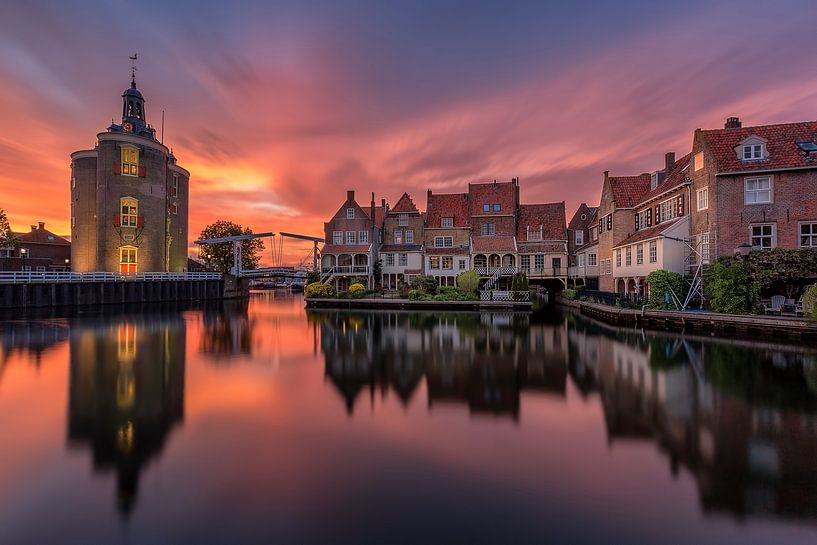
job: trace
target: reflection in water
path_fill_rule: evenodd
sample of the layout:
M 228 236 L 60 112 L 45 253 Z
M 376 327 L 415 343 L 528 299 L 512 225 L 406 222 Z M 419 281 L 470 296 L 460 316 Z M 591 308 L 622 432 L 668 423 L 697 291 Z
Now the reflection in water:
M 77 447 L 87 444 L 92 448 L 94 470 L 113 471 L 117 473 L 118 505 L 121 512 L 128 515 L 136 499 L 141 469 L 154 457 L 159 455 L 172 428 L 183 419 L 185 359 L 185 321 L 177 314 L 147 314 L 124 317 L 112 322 L 103 318 L 72 325 L 70 339 L 70 367 L 68 433 L 69 445 Z
M 18 353 L 26 355 L 38 368 L 43 357 L 47 351 L 65 341 L 68 336 L 68 323 L 64 320 L 52 319 L 50 320 L 25 320 L 0 322 L 0 380 L 1 380 L 7 364 L 13 354 Z
M 213 360 L 227 362 L 234 356 L 241 355 L 251 355 L 253 348 L 253 336 L 256 325 L 255 319 L 248 316 L 248 299 L 236 299 L 223 301 L 205 308 L 203 315 L 204 325 L 201 337 L 201 352 Z
M 320 323 L 321 347 L 325 360 L 326 374 L 344 397 L 348 412 L 352 415 L 358 395 L 367 387 L 372 397 L 379 390 L 382 396 L 391 388 L 404 404 L 408 403 L 424 377 L 427 384 L 429 405 L 446 402 L 465 403 L 471 412 L 519 417 L 519 392 L 525 389 L 551 393 L 560 396 L 565 396 L 567 368 L 567 336 L 564 322 L 556 324 L 531 324 L 527 314 L 513 314 L 349 313 L 326 311 L 309 312 L 309 318 Z
M 572 319 L 570 328 L 571 350 L 571 373 L 584 392 L 599 391 L 602 400 L 609 441 L 638 439 L 656 442 L 669 458 L 673 475 L 682 464 L 696 477 L 703 510 L 730 513 L 740 517 L 758 514 L 774 514 L 786 517 L 817 517 L 817 385 L 816 351 L 758 343 L 734 341 L 728 344 L 707 339 L 661 336 L 644 336 L 638 333 L 611 330 L 581 319 Z
M 696 477 L 702 506 L 706 511 L 728 512 L 741 517 L 758 513 L 815 518 L 817 513 L 817 355 L 813 350 L 736 341 L 728 344 L 711 340 L 653 335 L 612 329 L 570 314 L 567 319 L 540 323 L 520 314 L 429 314 L 314 311 L 307 316 L 320 324 L 321 348 L 325 361 L 325 373 L 343 397 L 349 415 L 365 389 L 373 399 L 392 390 L 406 405 L 422 382 L 426 382 L 429 407 L 444 402 L 466 404 L 471 412 L 519 418 L 521 394 L 529 390 L 565 397 L 568 373 L 581 396 L 600 396 L 609 444 L 622 440 L 655 442 L 668 457 L 673 475 L 684 465 Z

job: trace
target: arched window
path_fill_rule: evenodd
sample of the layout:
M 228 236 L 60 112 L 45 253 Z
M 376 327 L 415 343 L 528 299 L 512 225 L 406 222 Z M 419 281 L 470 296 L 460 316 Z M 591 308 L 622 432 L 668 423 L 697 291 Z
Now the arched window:
M 138 272 L 138 249 L 133 246 L 122 246 L 120 249 L 120 273 L 134 273 Z
M 129 176 L 138 176 L 139 153 L 138 148 L 131 146 L 122 146 L 121 151 L 121 174 Z
M 138 219 L 138 200 L 132 197 L 125 197 L 120 199 L 121 217 L 120 225 L 126 227 L 137 227 Z

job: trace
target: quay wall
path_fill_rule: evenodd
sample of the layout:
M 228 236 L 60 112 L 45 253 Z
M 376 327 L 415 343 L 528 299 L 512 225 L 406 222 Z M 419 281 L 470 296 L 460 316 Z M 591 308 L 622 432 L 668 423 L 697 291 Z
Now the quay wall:
M 531 311 L 532 303 L 528 302 L 502 301 L 419 301 L 404 299 L 345 299 L 323 298 L 306 298 L 306 308 L 345 309 L 374 309 L 463 311 L 507 310 L 524 311 Z
M 148 280 L 144 281 L 100 282 L 84 282 L 16 283 L 0 284 L 0 309 L 17 309 L 115 304 L 135 304 L 144 303 L 220 299 L 232 295 L 225 291 L 225 282 L 221 280 Z
M 555 302 L 559 305 L 572 308 L 584 315 L 609 324 L 617 326 L 730 338 L 743 338 L 782 341 L 790 340 L 817 343 L 817 325 L 804 320 L 765 316 L 719 314 L 715 313 L 625 309 L 594 303 L 583 302 L 557 297 Z

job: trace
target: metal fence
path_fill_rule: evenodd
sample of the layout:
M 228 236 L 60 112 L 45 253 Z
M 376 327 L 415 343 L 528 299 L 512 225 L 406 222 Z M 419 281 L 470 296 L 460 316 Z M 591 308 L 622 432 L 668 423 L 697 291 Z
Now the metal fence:
M 579 291 L 580 296 L 594 299 L 605 304 L 613 306 L 617 303 L 623 306 L 640 306 L 646 303 L 646 298 L 640 294 L 630 294 L 583 289 Z
M 1 271 L 0 276 L 0 284 L 52 283 L 108 282 L 160 281 L 221 280 L 223 274 L 216 272 L 155 272 L 133 273 L 89 272 L 85 273 L 61 272 Z
M 480 292 L 480 299 L 483 301 L 505 301 L 530 302 L 530 291 L 514 291 L 492 290 L 487 290 Z

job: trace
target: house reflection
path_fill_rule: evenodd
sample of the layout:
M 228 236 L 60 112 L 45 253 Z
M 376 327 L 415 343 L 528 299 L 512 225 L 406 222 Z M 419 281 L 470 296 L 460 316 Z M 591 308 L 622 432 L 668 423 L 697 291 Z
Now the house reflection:
M 377 395 L 384 396 L 390 391 L 395 393 L 403 404 L 408 404 L 425 378 L 429 409 L 438 403 L 466 404 L 472 414 L 489 414 L 517 419 L 519 415 L 520 391 L 528 390 L 564 397 L 567 377 L 567 337 L 565 324 L 530 324 L 528 314 L 490 314 L 350 313 L 327 311 L 309 312 L 309 319 L 320 323 L 322 353 L 325 359 L 325 374 L 343 396 L 349 414 L 353 413 L 358 398 L 366 389 L 373 404 Z
M 571 377 L 587 395 L 596 390 L 601 397 L 610 445 L 622 439 L 652 441 L 668 456 L 670 471 L 676 475 L 684 466 L 697 481 L 701 505 L 704 511 L 729 513 L 739 518 L 759 515 L 817 519 L 817 351 L 752 342 L 730 341 L 729 345 L 706 339 L 652 336 L 648 338 L 629 332 L 615 331 L 581 320 L 573 320 L 570 325 Z
M 72 448 L 92 448 L 94 470 L 104 472 L 114 471 L 117 476 L 117 502 L 119 510 L 126 515 L 132 511 L 137 497 L 140 473 L 151 460 L 160 455 L 171 430 L 183 420 L 185 357 L 185 322 L 179 314 L 137 314 L 93 321 L 85 320 L 72 324 L 70 338 L 70 356 L 68 442 Z
M 12 355 L 19 354 L 26 356 L 35 366 L 39 367 L 45 354 L 53 348 L 67 341 L 69 333 L 68 322 L 63 319 L 41 319 L 43 320 L 0 321 L 0 381 L 2 379 L 6 366 Z

